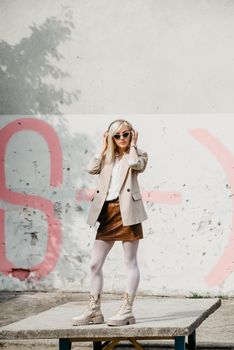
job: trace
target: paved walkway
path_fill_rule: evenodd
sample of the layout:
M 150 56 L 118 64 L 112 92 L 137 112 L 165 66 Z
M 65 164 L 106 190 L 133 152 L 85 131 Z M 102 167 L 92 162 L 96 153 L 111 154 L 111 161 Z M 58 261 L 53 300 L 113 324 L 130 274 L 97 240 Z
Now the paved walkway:
M 73 301 L 83 301 L 85 306 L 88 299 L 88 294 L 84 293 L 64 293 L 60 292 L 56 293 L 40 292 L 17 293 L 15 292 L 0 292 L 0 326 L 6 325 L 61 304 Z M 234 298 L 223 299 L 221 307 L 208 317 L 197 330 L 197 341 L 198 347 L 216 349 L 221 348 L 234 350 Z M 33 341 L 0 341 L 0 348 L 11 350 L 32 349 L 36 350 L 53 349 L 57 349 L 57 342 L 53 340 L 37 340 Z M 156 342 L 149 341 L 141 343 L 145 348 L 155 349 L 166 345 L 171 348 L 173 341 L 163 342 L 158 341 Z M 102 300 L 121 299 L 121 295 L 108 294 L 104 294 Z M 142 296 L 138 295 L 137 299 L 146 300 L 153 296 Z M 128 343 L 124 342 L 115 348 L 118 349 L 128 346 Z M 91 346 L 91 343 L 84 343 L 82 347 L 87 348 Z M 72 349 L 82 348 L 74 344 Z

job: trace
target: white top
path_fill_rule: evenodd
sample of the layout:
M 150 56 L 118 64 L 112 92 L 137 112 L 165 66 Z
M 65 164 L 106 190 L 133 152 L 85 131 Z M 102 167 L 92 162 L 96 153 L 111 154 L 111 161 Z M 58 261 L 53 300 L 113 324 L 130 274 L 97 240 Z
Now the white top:
M 123 158 L 120 159 L 116 158 L 112 169 L 112 173 L 110 182 L 108 190 L 106 199 L 107 201 L 110 200 L 115 199 L 118 197 L 119 193 L 120 175 L 121 175 L 122 161 Z
M 115 158 L 114 165 L 113 165 L 111 178 L 108 190 L 106 199 L 107 201 L 109 200 L 116 199 L 119 195 L 119 188 L 121 172 L 123 156 L 120 160 L 117 158 Z M 137 163 L 137 159 L 136 161 L 128 160 L 128 164 L 130 165 L 134 165 Z M 101 159 L 100 158 L 99 154 L 95 154 L 95 158 Z

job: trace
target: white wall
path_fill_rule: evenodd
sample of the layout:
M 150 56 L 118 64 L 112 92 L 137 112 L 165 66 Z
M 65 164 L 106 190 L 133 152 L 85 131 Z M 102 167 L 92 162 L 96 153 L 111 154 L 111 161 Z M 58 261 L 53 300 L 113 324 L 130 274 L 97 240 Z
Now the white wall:
M 140 292 L 160 294 L 233 294 L 233 254 L 232 217 L 233 205 L 232 176 L 233 122 L 234 100 L 232 94 L 234 79 L 234 36 L 234 3 L 230 0 L 140 0 L 58 1 L 15 0 L 11 2 L 0 0 L 0 129 L 23 117 L 45 121 L 57 134 L 62 150 L 63 184 L 54 188 L 49 187 L 50 153 L 45 141 L 37 132 L 26 130 L 14 134 L 7 144 L 5 164 L 7 186 L 26 197 L 8 193 L 0 186 L 0 239 L 7 246 L 0 245 L 0 255 L 8 254 L 1 262 L 1 289 L 40 289 L 89 290 L 89 257 L 95 233 L 85 222 L 89 205 L 89 201 L 77 201 L 77 194 L 82 189 L 92 189 L 96 179 L 84 172 L 84 168 L 91 155 L 99 148 L 102 133 L 110 121 L 118 117 L 129 119 L 140 130 L 139 145 L 149 153 L 149 164 L 146 171 L 139 178 L 144 196 L 150 195 L 150 201 L 144 200 L 149 219 L 143 223 L 145 237 L 139 248 L 139 261 L 141 268 Z M 123 290 L 125 281 L 121 244 L 116 244 L 111 252 L 104 269 L 106 291 Z M 32 209 L 27 201 L 27 194 L 50 200 L 55 205 L 55 220 L 61 220 L 61 242 L 56 235 L 56 224 L 48 225 L 46 214 Z M 36 280 L 33 268 L 42 262 L 47 245 L 49 228 L 54 233 L 52 247 L 57 247 L 41 270 L 50 269 L 49 273 Z M 13 274 L 21 279 L 10 276 L 13 268 Z M 54 164 L 60 165 L 57 157 Z M 40 126 L 42 132 L 47 128 Z M 4 143 L 0 137 L 1 148 Z
M 219 295 L 233 294 L 233 228 L 232 224 L 233 208 L 233 132 L 233 115 L 227 115 L 182 115 L 124 115 L 139 132 L 138 147 L 147 151 L 149 155 L 149 163 L 144 173 L 138 177 L 149 219 L 143 222 L 144 238 L 139 245 L 139 262 L 141 274 L 139 292 L 170 295 L 198 293 L 203 294 Z M 87 174 L 85 167 L 91 156 L 100 149 L 102 134 L 114 116 L 108 115 L 65 115 L 63 116 L 27 116 L 28 120 L 43 121 L 54 130 L 57 135 L 62 148 L 62 167 L 63 178 L 61 184 L 54 188 L 49 185 L 51 165 L 48 148 L 44 139 L 34 131 L 23 130 L 14 134 L 7 144 L 5 159 L 6 185 L 12 192 L 12 199 L 0 201 L 0 207 L 5 210 L 5 219 L 4 223 L 7 259 L 11 261 L 18 270 L 12 274 L 10 270 L 0 278 L 1 289 L 41 289 L 46 290 L 55 289 L 89 291 L 89 260 L 97 226 L 93 228 L 86 224 L 87 214 L 90 204 L 89 200 L 79 200 L 78 195 L 82 189 L 87 194 L 95 188 L 97 177 Z M 44 259 L 48 236 L 48 222 L 42 211 L 33 209 L 31 205 L 16 205 L 15 192 L 35 195 L 49 200 L 54 204 L 56 217 L 60 220 L 61 230 L 61 245 L 55 245 L 51 255 L 54 265 L 46 275 L 36 281 L 34 267 Z M 124 291 L 126 279 L 121 242 L 116 242 L 108 257 L 104 266 L 104 291 Z M 2 116 L 0 123 L 1 128 L 17 123 L 22 116 Z M 23 279 L 23 269 L 29 274 Z M 27 125 L 23 119 L 21 126 Z

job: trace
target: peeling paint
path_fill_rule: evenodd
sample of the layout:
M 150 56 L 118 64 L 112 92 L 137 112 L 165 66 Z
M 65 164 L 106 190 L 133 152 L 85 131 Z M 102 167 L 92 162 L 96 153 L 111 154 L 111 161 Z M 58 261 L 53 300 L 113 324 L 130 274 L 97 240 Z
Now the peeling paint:
M 11 272 L 12 276 L 18 278 L 18 279 L 23 281 L 24 280 L 29 276 L 31 271 L 29 269 L 15 268 L 11 270 Z

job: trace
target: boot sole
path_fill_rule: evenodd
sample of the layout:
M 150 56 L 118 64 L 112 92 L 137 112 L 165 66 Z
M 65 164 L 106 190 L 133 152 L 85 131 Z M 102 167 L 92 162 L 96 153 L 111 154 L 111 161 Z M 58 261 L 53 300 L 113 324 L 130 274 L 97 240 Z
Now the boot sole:
M 81 326 L 85 325 L 100 324 L 104 323 L 104 317 L 102 316 L 96 316 L 98 317 L 94 317 L 90 319 L 80 320 L 73 320 L 73 326 Z
M 112 326 L 123 326 L 131 324 L 135 324 L 136 323 L 135 318 L 136 317 L 132 317 L 124 320 L 109 320 L 107 321 L 107 325 Z

